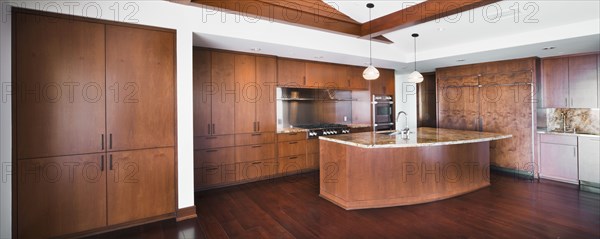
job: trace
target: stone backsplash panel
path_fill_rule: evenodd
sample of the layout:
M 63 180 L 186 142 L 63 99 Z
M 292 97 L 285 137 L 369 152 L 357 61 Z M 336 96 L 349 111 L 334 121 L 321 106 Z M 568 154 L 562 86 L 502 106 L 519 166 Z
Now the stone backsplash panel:
M 556 108 L 552 108 L 550 109 L 546 109 L 547 116 L 546 120 L 548 130 L 561 130 L 563 126 L 563 121 L 561 113 L 565 114 L 566 120 L 566 125 L 568 130 L 572 131 L 574 127 L 577 133 L 596 134 L 600 134 L 600 109 L 578 109 Z

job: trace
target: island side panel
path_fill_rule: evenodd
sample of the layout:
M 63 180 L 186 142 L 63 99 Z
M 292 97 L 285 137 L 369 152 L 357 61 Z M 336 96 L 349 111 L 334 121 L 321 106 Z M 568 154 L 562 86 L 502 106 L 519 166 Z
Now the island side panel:
M 345 184 L 348 188 L 343 205 L 336 203 L 346 209 L 374 208 L 424 203 L 461 195 L 484 187 L 489 186 L 489 142 L 421 147 L 395 148 L 363 148 L 347 146 L 346 158 L 347 178 Z
M 347 177 L 347 151 L 349 146 L 323 140 L 319 140 L 320 142 L 320 196 L 342 207 L 346 204 L 348 190 Z

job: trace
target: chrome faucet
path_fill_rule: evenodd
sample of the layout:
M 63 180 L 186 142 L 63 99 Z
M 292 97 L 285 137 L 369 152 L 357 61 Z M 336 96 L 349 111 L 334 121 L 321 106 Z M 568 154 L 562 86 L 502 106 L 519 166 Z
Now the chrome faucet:
M 409 132 L 408 121 L 408 117 L 406 112 L 403 111 L 399 111 L 397 115 L 396 120 L 397 126 L 398 124 L 400 115 L 403 114 L 405 115 L 405 119 L 406 123 L 405 128 L 400 130 L 402 134 L 408 136 Z
M 564 113 L 560 113 L 562 117 L 563 128 L 563 132 L 567 132 L 566 125 L 566 115 Z

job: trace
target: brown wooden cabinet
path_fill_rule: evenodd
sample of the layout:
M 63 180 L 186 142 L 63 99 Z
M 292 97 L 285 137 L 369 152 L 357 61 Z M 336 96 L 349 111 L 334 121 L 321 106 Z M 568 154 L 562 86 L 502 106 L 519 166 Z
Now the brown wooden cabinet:
M 599 104 L 598 88 L 599 84 L 598 54 L 587 54 L 585 55 L 567 56 L 548 58 L 542 59 L 542 105 L 546 108 L 598 108 Z
M 235 82 L 239 90 L 236 95 L 235 112 L 235 133 L 274 132 L 276 127 L 275 120 L 275 109 L 276 59 L 272 57 L 266 57 L 249 55 L 237 54 L 235 66 Z
M 18 221 L 13 223 L 18 224 L 18 238 L 44 238 L 53 237 L 100 228 L 106 226 L 107 203 L 106 198 L 106 161 L 105 154 L 86 154 L 84 155 L 54 157 L 37 159 L 19 160 L 18 167 L 23 173 L 19 173 L 17 184 L 18 201 L 16 210 Z
M 346 76 L 348 83 L 348 88 L 352 90 L 368 90 L 369 85 L 369 81 L 365 80 L 362 75 L 362 74 L 365 69 L 364 67 L 352 66 L 348 66 L 347 69 L 347 76 Z
M 17 14 L 15 18 L 14 36 L 15 46 L 15 73 L 18 88 L 14 86 L 16 110 L 16 131 L 18 135 L 15 142 L 18 158 L 31 158 L 100 152 L 104 151 L 105 123 L 105 69 L 104 25 L 98 23 L 75 21 L 53 17 L 27 14 Z
M 13 85 L 24 86 L 14 96 L 17 127 L 13 132 L 17 150 L 15 158 L 19 168 L 32 170 L 16 171 L 18 180 L 16 189 L 17 237 L 22 238 L 39 238 L 72 236 L 105 230 L 109 225 L 113 229 L 152 219 L 173 217 L 176 208 L 175 169 L 175 32 L 170 30 L 110 23 L 15 8 L 13 12 L 15 19 L 13 29 L 17 47 L 14 52 L 16 72 Z M 135 179 L 133 183 L 126 179 Z
M 533 58 L 522 59 L 484 63 L 446 68 L 436 69 L 437 85 L 438 110 L 437 121 L 438 127 L 445 128 L 467 130 L 475 130 L 511 134 L 513 138 L 492 142 L 490 144 L 490 160 L 492 165 L 500 167 L 526 171 L 533 158 L 532 146 L 533 142 L 533 116 L 532 112 L 534 101 L 532 91 L 533 85 L 536 81 L 536 70 L 537 60 Z
M 231 53 L 211 51 L 206 49 L 198 48 L 194 48 L 193 52 L 194 64 L 193 76 L 194 86 L 194 136 L 222 135 L 234 134 L 234 108 L 236 93 L 236 88 L 234 76 L 235 64 L 235 55 Z
M 107 198 L 108 225 L 114 225 L 131 221 L 163 215 L 174 212 L 175 198 L 175 184 L 174 149 L 170 147 L 168 148 L 162 148 L 113 152 L 108 154 L 107 188 L 106 192 Z
M 299 87 L 304 87 L 306 84 L 306 64 L 304 61 L 291 59 L 282 58 L 278 58 L 277 61 L 278 72 L 277 79 L 277 85 L 281 87 L 292 87 L 290 88 Z
M 277 134 L 277 152 L 278 174 L 284 176 L 304 172 L 306 172 L 311 165 L 312 167 L 312 161 L 315 157 L 310 157 L 311 162 L 307 163 L 308 158 L 307 155 L 307 136 L 306 132 L 295 132 L 293 133 L 285 133 Z
M 380 73 L 380 77 L 378 79 L 369 81 L 370 87 L 371 95 L 392 95 L 393 97 L 395 90 L 395 74 L 394 70 L 386 69 L 378 69 Z
M 350 86 L 347 77 L 347 66 L 335 64 L 326 63 L 318 62 L 306 62 L 306 87 L 325 89 L 348 89 Z
M 598 88 L 599 83 L 598 58 L 597 54 L 592 54 L 590 55 L 586 55 L 569 57 L 569 75 L 568 79 L 570 103 L 569 108 L 599 108 L 598 101 L 599 95 Z
M 174 100 L 174 55 L 175 37 L 173 33 L 165 31 L 107 25 L 106 30 L 106 92 L 107 96 L 106 107 L 106 128 L 108 136 L 108 149 L 113 151 L 174 146 L 175 115 L 173 114 L 175 105 Z

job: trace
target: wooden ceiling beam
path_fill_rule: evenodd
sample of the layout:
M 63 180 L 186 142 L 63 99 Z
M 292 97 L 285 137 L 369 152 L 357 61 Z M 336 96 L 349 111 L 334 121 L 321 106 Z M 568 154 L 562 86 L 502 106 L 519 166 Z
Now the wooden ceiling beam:
M 296 25 L 350 35 L 360 36 L 361 32 L 361 24 L 353 20 L 348 17 L 344 18 L 336 9 L 318 0 L 271 1 L 265 0 L 191 0 L 191 3 L 207 6 L 208 11 L 212 7 L 216 10 L 228 12 L 239 15 L 237 19 L 242 21 L 249 18 L 261 19 L 271 21 L 284 22 Z M 234 21 L 234 17 L 225 18 L 226 21 Z M 210 17 L 211 12 L 206 11 L 207 16 L 202 17 Z M 220 18 L 225 16 L 211 16 Z
M 362 24 L 361 29 L 361 36 L 365 36 L 370 34 L 377 36 L 401 29 L 416 25 L 455 14 L 500 1 L 501 0 L 428 0 L 404 9 L 370 21 Z

